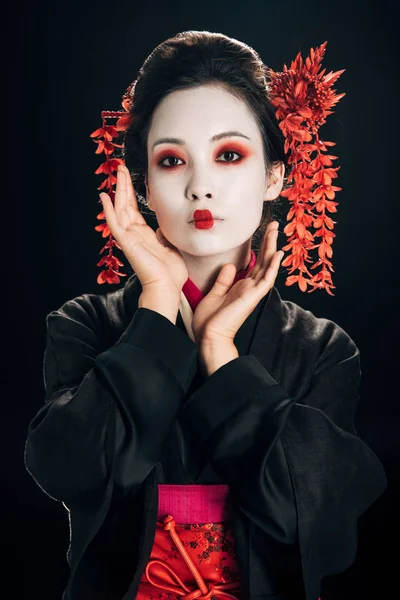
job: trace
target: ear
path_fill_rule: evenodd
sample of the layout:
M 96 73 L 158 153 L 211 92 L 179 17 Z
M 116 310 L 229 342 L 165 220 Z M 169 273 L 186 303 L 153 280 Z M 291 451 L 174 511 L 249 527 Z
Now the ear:
M 276 199 L 279 195 L 282 189 L 283 185 L 283 181 L 285 173 L 285 165 L 281 162 L 276 164 L 271 167 L 265 191 L 264 200 L 272 200 Z

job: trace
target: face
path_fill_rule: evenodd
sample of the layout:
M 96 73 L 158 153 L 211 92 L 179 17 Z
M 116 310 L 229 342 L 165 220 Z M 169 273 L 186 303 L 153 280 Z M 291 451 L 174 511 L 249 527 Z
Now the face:
M 269 186 L 264 160 L 262 136 L 256 121 L 245 103 L 223 89 L 210 86 L 203 86 L 192 89 L 174 91 L 164 98 L 154 112 L 147 142 L 148 158 L 148 172 L 146 182 L 148 206 L 155 212 L 158 224 L 166 238 L 183 253 L 198 256 L 204 256 L 226 252 L 241 245 L 251 238 L 260 223 L 264 201 L 276 198 L 280 191 L 282 183 Z M 207 228 L 201 227 L 193 221 L 195 210 L 210 210 L 213 218 L 212 226 Z

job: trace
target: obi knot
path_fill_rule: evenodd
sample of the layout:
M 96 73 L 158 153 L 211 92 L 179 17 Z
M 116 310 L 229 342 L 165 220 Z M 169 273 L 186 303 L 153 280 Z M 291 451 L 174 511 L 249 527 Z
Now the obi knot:
M 167 592 L 171 592 L 185 600 L 193 600 L 197 599 L 204 600 L 222 600 L 224 599 L 239 600 L 239 596 L 229 593 L 228 589 L 238 593 L 238 582 L 222 583 L 205 582 L 202 576 L 184 546 L 175 529 L 176 525 L 175 519 L 172 515 L 168 515 L 163 520 L 163 529 L 168 531 L 183 560 L 190 572 L 197 586 L 188 587 L 181 579 L 176 571 L 164 560 L 157 558 L 149 560 L 145 572 L 147 580 L 151 585 Z

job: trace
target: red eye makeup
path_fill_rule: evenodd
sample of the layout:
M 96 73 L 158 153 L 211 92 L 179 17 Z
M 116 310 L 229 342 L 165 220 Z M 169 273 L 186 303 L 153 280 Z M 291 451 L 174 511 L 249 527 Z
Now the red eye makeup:
M 164 149 L 158 153 L 156 153 L 153 160 L 155 166 L 160 166 L 161 168 L 165 168 L 170 169 L 180 165 L 172 165 L 161 164 L 164 160 L 168 158 L 175 159 L 183 161 L 184 159 L 177 154 L 176 149 L 169 148 L 171 149 Z
M 226 165 L 233 165 L 242 163 L 244 159 L 255 154 L 249 148 L 237 142 L 233 142 L 224 145 L 217 150 L 215 154 L 215 159 L 218 163 Z M 174 164 L 170 165 L 166 164 L 162 164 L 165 159 L 173 159 L 184 162 L 183 158 L 179 156 L 175 149 L 169 148 L 171 149 L 165 149 L 153 158 L 156 165 L 164 169 L 174 169 L 182 165 L 180 164 Z M 221 155 L 232 153 L 238 155 L 232 160 L 217 160 Z
M 229 153 L 237 154 L 240 157 L 233 160 L 219 160 L 219 162 L 225 165 L 236 164 L 242 163 L 244 159 L 248 158 L 248 157 L 253 155 L 253 151 L 252 151 L 247 147 L 237 142 L 233 142 L 225 145 L 223 147 L 219 148 L 216 154 L 216 159 L 222 155 Z

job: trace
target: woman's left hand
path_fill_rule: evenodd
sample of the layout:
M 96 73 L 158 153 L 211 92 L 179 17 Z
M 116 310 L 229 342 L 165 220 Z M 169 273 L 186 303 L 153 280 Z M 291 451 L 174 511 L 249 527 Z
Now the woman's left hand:
M 200 302 L 196 308 L 192 321 L 192 328 L 196 344 L 200 346 L 222 343 L 232 343 L 238 330 L 260 301 L 274 285 L 284 253 L 277 250 L 278 222 L 273 220 L 266 229 L 256 264 L 246 276 L 232 285 L 236 274 L 236 266 L 230 263 L 225 264 L 221 269 L 214 285 L 209 292 Z

